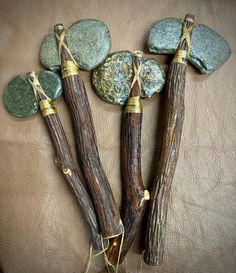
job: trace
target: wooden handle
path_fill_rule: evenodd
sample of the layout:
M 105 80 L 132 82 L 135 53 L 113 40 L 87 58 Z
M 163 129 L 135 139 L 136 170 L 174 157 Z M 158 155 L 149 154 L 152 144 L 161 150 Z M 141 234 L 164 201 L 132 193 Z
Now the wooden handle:
M 132 112 L 127 112 L 125 107 L 122 118 L 121 133 L 121 166 L 122 188 L 122 210 L 121 214 L 124 227 L 124 239 L 119 262 L 122 263 L 135 237 L 145 210 L 147 202 L 141 175 L 141 136 L 142 112 L 138 113 Z M 107 253 L 108 260 L 113 264 L 117 263 L 120 247 L 121 239 L 120 237 L 114 239 L 109 246 Z M 140 89 L 137 81 L 136 81 L 130 93 L 130 98 L 139 97 L 140 100 Z M 141 56 L 134 56 L 134 60 L 137 70 L 140 65 L 141 61 Z M 141 107 L 141 100 L 140 102 L 140 109 Z
M 82 182 L 79 172 L 73 159 L 71 153 L 67 139 L 64 131 L 59 117 L 56 112 L 45 116 L 44 119 L 48 129 L 55 151 L 56 155 L 56 159 L 55 161 L 60 170 L 71 189 L 79 204 L 84 217 L 87 222 L 90 232 L 94 250 L 99 251 L 103 250 L 101 239 L 100 231 L 94 207 L 85 187 Z M 39 102 L 47 100 L 47 98 L 42 93 L 37 93 L 37 95 Z
M 96 211 L 98 217 L 101 230 L 103 237 L 111 237 L 116 236 L 122 232 L 123 227 L 118 209 L 107 178 L 100 161 L 92 116 L 89 104 L 83 81 L 79 77 L 78 73 L 75 73 L 75 68 L 70 70 L 64 64 L 68 61 L 73 61 L 72 57 L 64 46 L 61 46 L 61 53 L 62 66 L 63 67 L 69 70 L 62 71 L 64 90 L 66 102 L 71 114 L 75 138 L 78 159 L 84 176 L 86 180 Z M 64 31 L 64 26 L 60 24 L 55 26 L 55 32 L 60 38 Z M 64 38 L 63 43 L 67 46 L 66 38 Z
M 165 235 L 166 233 L 166 222 L 169 196 L 178 158 L 181 137 L 184 118 L 184 98 L 185 88 L 186 64 L 176 62 L 172 62 L 170 66 L 167 80 L 166 93 L 166 127 L 158 172 L 153 185 L 151 196 L 147 228 L 145 242 L 144 262 L 150 265 L 161 265 L 163 259 Z M 192 27 L 194 17 L 191 15 L 186 15 L 182 27 L 188 29 Z M 186 39 L 182 39 L 175 54 L 175 58 L 177 56 L 179 50 L 188 50 L 188 46 Z

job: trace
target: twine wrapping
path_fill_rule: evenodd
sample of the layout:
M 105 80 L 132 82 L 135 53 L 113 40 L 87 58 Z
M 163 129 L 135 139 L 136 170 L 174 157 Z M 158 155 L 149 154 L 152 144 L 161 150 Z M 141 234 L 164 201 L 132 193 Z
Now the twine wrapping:
M 141 100 L 140 96 L 134 96 L 129 98 L 125 107 L 124 110 L 125 113 L 142 113 L 142 107 Z
M 57 111 L 55 107 L 53 105 L 51 99 L 50 102 L 47 98 L 46 100 L 43 100 L 39 102 L 40 109 L 43 116 L 44 117 L 49 116 L 49 115 L 57 113 Z
M 62 78 L 71 76 L 73 75 L 77 75 L 79 72 L 79 68 L 77 63 L 69 49 L 64 40 L 66 35 L 66 31 L 64 29 L 60 36 L 56 33 L 55 35 L 58 41 L 58 50 L 60 60 L 61 58 L 61 53 L 62 47 L 65 49 L 71 58 L 73 60 L 64 61 L 61 66 Z
M 64 61 L 61 66 L 62 78 L 68 77 L 74 75 L 78 75 L 79 71 L 79 70 L 78 66 L 73 62 L 75 61 Z
M 142 113 L 142 107 L 140 95 L 138 96 L 129 97 L 125 107 L 124 110 L 125 113 Z M 134 74 L 133 81 L 132 81 L 129 93 L 130 93 L 135 83 L 137 82 L 139 87 L 139 90 L 141 90 L 141 80 L 140 75 L 142 66 L 141 63 L 140 63 L 137 68 L 133 59 L 132 65 L 133 63 L 133 68 Z M 141 51 L 135 51 L 133 56 L 137 56 L 141 58 L 143 54 Z
M 57 113 L 57 111 L 53 104 L 52 100 L 46 95 L 40 84 L 38 80 L 38 78 L 34 71 L 29 74 L 28 75 L 28 80 L 32 87 L 35 95 L 36 99 L 39 100 L 38 95 L 39 94 L 43 95 L 46 98 L 43 100 L 39 101 L 39 104 L 41 112 L 43 116 L 44 117 Z
M 190 50 L 190 46 L 191 38 L 190 36 L 193 26 L 192 26 L 188 28 L 184 25 L 183 30 L 183 32 L 179 42 L 176 50 L 175 55 L 172 61 L 174 63 L 180 63 L 186 65 L 187 63 L 187 59 L 189 55 Z M 184 41 L 182 40 L 186 40 L 187 45 L 187 49 L 186 50 L 178 49 L 179 45 Z
M 113 272 L 118 273 L 119 267 L 119 263 L 122 250 L 123 246 L 124 238 L 124 228 L 122 222 L 120 222 L 122 231 L 118 234 L 116 234 L 112 236 L 107 237 L 103 237 L 101 236 L 102 251 L 99 252 L 94 255 L 93 254 L 92 244 L 90 245 L 88 258 L 86 263 L 86 267 L 85 268 L 84 273 L 89 273 L 89 272 L 91 265 L 92 260 L 96 257 L 101 255 L 102 253 L 104 256 L 104 258 L 107 269 L 108 272 L 110 273 L 109 267 L 110 267 L 115 271 Z M 106 254 L 106 250 L 108 249 L 109 245 L 109 240 L 114 238 L 118 237 L 121 236 L 121 240 L 118 257 L 116 265 L 114 265 L 111 263 L 109 261 Z M 107 246 L 105 248 L 104 243 L 105 242 L 107 242 Z
M 188 54 L 187 50 L 180 50 L 180 49 L 176 51 L 174 58 L 172 62 L 175 63 L 187 64 L 187 60 Z

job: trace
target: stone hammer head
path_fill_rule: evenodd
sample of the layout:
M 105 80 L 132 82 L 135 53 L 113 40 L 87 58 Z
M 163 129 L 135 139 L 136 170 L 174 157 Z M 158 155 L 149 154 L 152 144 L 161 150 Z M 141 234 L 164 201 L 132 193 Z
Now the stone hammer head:
M 227 41 L 220 35 L 212 29 L 202 24 L 200 24 L 193 27 L 189 57 L 188 58 L 189 62 L 191 63 L 199 69 L 201 73 L 206 74 L 210 74 L 223 64 L 229 57 L 231 53 L 231 50 L 229 46 Z M 154 24 L 150 31 L 148 39 L 148 45 L 149 51 L 154 53 L 161 54 L 174 54 L 180 40 L 182 32 L 182 21 L 174 18 L 169 18 L 161 20 Z

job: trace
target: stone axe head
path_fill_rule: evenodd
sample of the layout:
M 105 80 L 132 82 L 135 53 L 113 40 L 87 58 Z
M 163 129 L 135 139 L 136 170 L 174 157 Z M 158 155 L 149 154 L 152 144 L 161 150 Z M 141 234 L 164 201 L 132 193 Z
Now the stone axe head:
M 157 22 L 150 31 L 148 42 L 149 51 L 161 54 L 170 54 L 174 53 L 174 57 L 170 65 L 166 85 L 166 127 L 163 138 L 163 144 L 159 164 L 158 171 L 153 183 L 152 187 L 147 226 L 145 237 L 145 244 L 144 261 L 150 265 L 161 265 L 163 260 L 166 224 L 167 220 L 168 200 L 174 175 L 179 152 L 182 131 L 184 118 L 184 97 L 187 59 L 193 64 L 204 74 L 208 74 L 214 71 L 227 60 L 230 55 L 230 49 L 227 42 L 218 34 L 213 30 L 203 25 L 198 25 L 194 27 L 194 15 L 187 14 L 184 20 L 166 19 Z
M 207 26 L 202 24 L 200 24 L 193 27 L 191 41 L 191 45 L 189 54 L 188 59 L 190 63 L 191 63 L 199 69 L 201 73 L 206 74 L 211 73 L 220 67 L 229 57 L 231 53 L 231 50 L 226 40 L 214 30 Z M 168 18 L 156 22 L 150 31 L 148 39 L 148 47 L 149 51 L 154 53 L 161 54 L 174 54 L 179 42 L 180 38 L 182 34 L 182 21 L 178 19 L 172 18 Z

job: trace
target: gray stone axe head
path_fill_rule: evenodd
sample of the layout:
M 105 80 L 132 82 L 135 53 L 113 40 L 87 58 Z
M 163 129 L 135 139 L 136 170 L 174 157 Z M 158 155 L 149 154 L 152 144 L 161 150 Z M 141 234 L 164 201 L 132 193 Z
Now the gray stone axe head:
M 157 173 L 152 186 L 148 217 L 147 227 L 145 237 L 145 243 L 144 262 L 150 265 L 161 265 L 163 260 L 168 204 L 169 197 L 178 157 L 184 117 L 184 97 L 187 60 L 195 65 L 202 73 L 207 74 L 211 73 L 224 63 L 230 57 L 230 49 L 227 42 L 218 34 L 207 26 L 201 25 L 194 26 L 194 15 L 187 14 L 184 20 L 170 19 L 165 19 L 156 23 L 151 30 L 148 40 L 148 46 L 150 51 L 160 54 L 175 54 L 170 65 L 166 83 L 166 122 L 163 140 L 163 144 Z
M 203 74 L 207 74 L 211 73 L 220 67 L 229 57 L 231 53 L 231 50 L 226 40 L 214 30 L 207 26 L 202 24 L 200 24 L 193 27 L 191 41 L 191 45 L 189 55 L 187 59 Z M 148 39 L 148 48 L 150 52 L 160 54 L 174 54 L 179 42 L 180 38 L 182 34 L 182 21 L 178 19 L 172 18 L 168 18 L 159 21 L 155 23 L 150 32 Z

